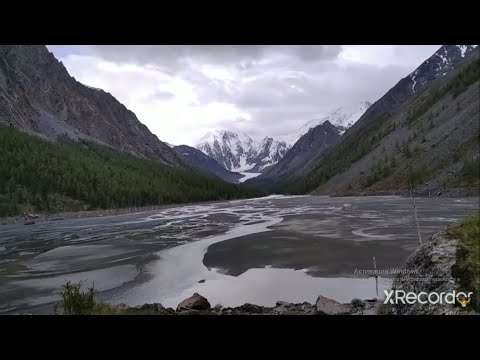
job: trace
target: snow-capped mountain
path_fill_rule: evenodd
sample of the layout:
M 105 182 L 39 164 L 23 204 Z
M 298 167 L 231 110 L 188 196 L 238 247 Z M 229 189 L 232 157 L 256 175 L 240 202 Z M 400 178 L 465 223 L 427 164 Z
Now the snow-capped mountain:
M 411 83 L 411 92 L 414 93 L 421 89 L 426 83 L 437 79 L 446 75 L 451 70 L 478 45 L 444 45 L 437 50 L 430 58 L 423 63 L 413 72 L 408 77 Z
M 341 107 L 327 113 L 319 118 L 311 120 L 306 123 L 296 131 L 290 139 L 289 143 L 293 144 L 311 129 L 328 121 L 333 125 L 339 129 L 341 135 L 359 119 L 372 104 L 368 101 L 364 101 L 356 104 Z
M 286 153 L 290 148 L 285 141 L 277 141 L 270 137 L 265 137 L 260 144 L 258 150 L 256 166 L 252 169 L 256 171 L 261 171 L 267 167 L 277 163 Z
M 248 135 L 225 130 L 218 130 L 213 132 L 208 132 L 200 141 L 196 148 L 214 159 L 228 170 L 238 172 L 243 172 L 247 171 L 256 172 L 261 171 L 266 167 L 275 164 L 283 157 L 290 147 L 283 141 L 277 141 L 272 138 L 266 137 L 260 142 L 252 140 Z

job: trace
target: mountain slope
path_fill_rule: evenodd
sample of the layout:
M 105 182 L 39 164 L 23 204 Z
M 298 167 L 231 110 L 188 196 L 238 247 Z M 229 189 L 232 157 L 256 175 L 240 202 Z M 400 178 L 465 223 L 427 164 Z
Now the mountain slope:
M 246 181 L 246 185 L 259 187 L 272 190 L 278 187 L 279 184 L 285 183 L 308 173 L 311 162 L 315 160 L 317 156 L 327 149 L 340 141 L 341 137 L 339 129 L 327 120 L 322 124 L 310 129 L 307 133 L 300 138 L 279 162 L 273 166 L 267 168 L 263 174 L 256 178 Z
M 367 192 L 378 193 L 404 192 L 409 190 L 410 182 L 417 192 L 427 194 L 444 192 L 457 187 L 466 187 L 478 191 L 478 180 L 479 142 L 479 70 L 478 50 L 471 46 L 453 46 L 442 47 L 411 74 L 399 82 L 378 101 L 346 132 L 341 141 L 318 158 L 309 175 L 291 185 L 288 191 L 299 192 L 313 191 L 317 194 L 341 195 Z
M 401 80 L 394 86 L 383 96 L 371 106 L 368 109 L 360 119 L 350 128 L 345 133 L 357 131 L 355 130 L 376 119 L 381 116 L 390 114 L 401 105 L 410 97 L 431 85 L 435 81 L 444 79 L 445 75 L 452 70 L 468 56 L 476 47 L 476 45 L 444 45 L 437 50 L 430 58 L 425 61 L 413 72 Z
M 284 141 L 277 141 L 268 137 L 264 138 L 261 142 L 257 142 L 251 139 L 248 135 L 225 130 L 219 130 L 207 133 L 200 141 L 196 148 L 204 153 L 214 159 L 228 170 L 239 172 L 249 171 L 256 172 L 260 172 L 265 168 L 276 163 L 285 154 L 289 147 Z
M 158 160 L 166 164 L 179 165 L 181 162 L 170 147 L 162 142 L 141 123 L 134 114 L 107 92 L 83 85 L 70 76 L 65 68 L 44 45 L 0 45 L 0 121 L 32 134 L 38 134 L 53 140 L 60 135 L 66 134 L 74 140 L 82 139 L 95 142 L 142 157 Z
M 207 175 L 213 175 L 224 180 L 228 182 L 234 183 L 238 183 L 239 179 L 243 177 L 241 174 L 233 172 L 227 170 L 222 166 L 215 160 L 202 152 L 192 147 L 185 145 L 181 145 L 179 146 L 174 146 L 173 149 L 175 152 L 185 163 Z

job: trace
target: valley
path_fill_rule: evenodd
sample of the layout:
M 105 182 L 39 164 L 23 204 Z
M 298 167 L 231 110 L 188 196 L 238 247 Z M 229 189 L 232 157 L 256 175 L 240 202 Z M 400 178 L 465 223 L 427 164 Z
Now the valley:
M 117 63 L 108 55 L 116 49 L 82 48 L 62 58 L 88 82 L 80 83 L 45 45 L 0 45 L 0 314 L 51 314 L 66 281 L 96 288 L 98 301 L 127 308 L 158 303 L 173 308 L 197 292 L 213 304 L 258 310 L 256 306 L 285 308 L 278 301 L 313 309 L 313 304 L 362 303 L 371 299 L 370 313 L 391 286 L 415 287 L 417 283 L 396 278 L 396 271 L 407 266 L 452 278 L 438 287 L 471 286 L 474 276 L 463 270 L 480 266 L 474 253 L 478 231 L 477 217 L 459 225 L 468 216 L 479 211 L 480 181 L 480 55 L 477 45 L 443 45 L 416 64 L 399 69 L 371 65 L 377 72 L 392 71 L 396 79 L 381 93 L 366 90 L 373 75 L 360 64 L 362 82 L 352 83 L 343 68 L 349 49 L 333 48 L 332 59 L 313 63 L 327 70 L 319 73 L 298 48 L 266 49 L 266 61 L 198 65 L 209 58 L 208 52 L 198 58 L 199 64 L 176 50 L 188 48 L 151 47 L 145 56 L 160 51 L 159 62 L 166 66 L 165 50 L 182 60 L 168 71 L 147 61 L 133 64 L 124 58 Z M 118 99 L 95 85 L 98 80 L 118 90 Z M 445 313 L 446 309 L 414 309 L 418 312 Z M 371 277 L 371 268 L 383 270 L 381 277 Z M 207 48 L 191 48 L 193 58 Z M 339 76 L 338 81 L 327 81 L 330 72 Z M 134 106 L 139 117 L 123 103 Z M 293 55 L 290 65 L 281 62 Z M 148 128 L 140 117 L 150 119 Z M 88 76 L 90 70 L 103 76 Z

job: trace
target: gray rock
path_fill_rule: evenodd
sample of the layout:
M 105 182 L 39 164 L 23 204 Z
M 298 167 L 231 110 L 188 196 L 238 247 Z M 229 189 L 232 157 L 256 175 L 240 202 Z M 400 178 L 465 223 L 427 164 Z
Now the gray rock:
M 250 313 L 259 313 L 263 312 L 263 307 L 256 305 L 248 303 L 246 303 L 238 308 L 241 312 Z
M 394 280 L 392 289 L 415 293 L 426 292 L 449 293 L 456 289 L 457 285 L 451 271 L 452 267 L 456 261 L 456 253 L 459 243 L 457 239 L 453 239 L 447 235 L 446 231 L 441 231 L 422 244 L 409 258 L 406 263 L 405 269 L 409 270 L 412 275 L 405 275 L 399 274 Z M 388 308 L 388 313 L 398 315 L 438 315 L 467 313 L 462 309 L 455 304 L 433 304 L 429 303 L 423 304 L 417 302 L 413 304 L 391 304 Z
M 152 304 L 145 304 L 140 307 L 141 310 L 150 310 L 155 312 L 159 312 L 165 310 L 165 309 L 162 304 L 158 303 L 154 303 Z
M 316 303 L 315 314 L 320 315 L 341 315 L 350 313 L 351 311 L 350 307 L 344 304 L 342 304 L 334 300 L 325 297 L 321 295 L 319 295 Z
M 208 310 L 212 307 L 211 306 L 207 299 L 199 294 L 198 293 L 194 293 L 192 297 L 186 299 L 179 303 L 177 307 L 177 311 L 188 310 Z

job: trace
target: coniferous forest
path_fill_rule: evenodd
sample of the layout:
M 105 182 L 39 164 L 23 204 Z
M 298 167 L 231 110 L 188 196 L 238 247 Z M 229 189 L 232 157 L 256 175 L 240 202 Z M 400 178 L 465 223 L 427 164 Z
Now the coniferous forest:
M 168 166 L 154 160 L 143 159 L 96 144 L 83 142 L 77 143 L 67 138 L 60 138 L 54 143 L 23 133 L 13 128 L 0 125 L 0 216 L 18 215 L 26 208 L 44 212 L 69 211 L 73 204 L 81 205 L 83 209 L 133 207 L 214 200 L 223 200 L 261 196 L 263 192 L 227 183 L 218 179 L 204 176 L 186 169 Z

